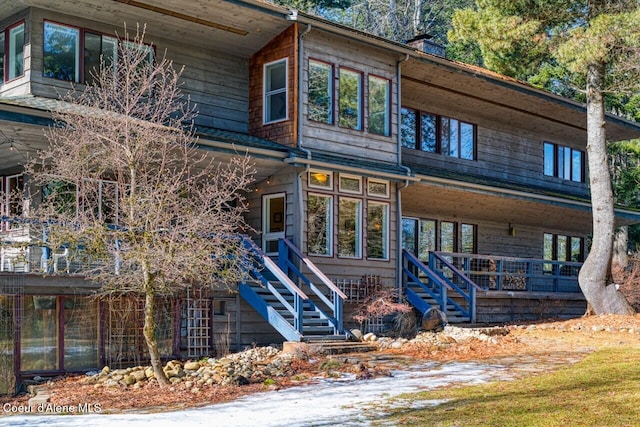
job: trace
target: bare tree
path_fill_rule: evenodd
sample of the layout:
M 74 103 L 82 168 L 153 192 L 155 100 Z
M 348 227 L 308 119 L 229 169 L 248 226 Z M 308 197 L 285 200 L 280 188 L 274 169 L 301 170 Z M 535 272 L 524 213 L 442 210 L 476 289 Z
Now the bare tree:
M 246 253 L 236 233 L 244 226 L 243 212 L 247 209 L 243 193 L 252 179 L 252 166 L 246 156 L 238 156 L 223 164 L 216 163 L 207 153 L 197 149 L 193 121 L 196 112 L 180 91 L 180 74 L 164 56 L 154 61 L 152 48 L 144 43 L 144 31 L 137 30 L 135 37 L 129 38 L 125 27 L 125 36 L 119 40 L 117 60 L 104 60 L 83 92 L 64 96 L 64 107 L 53 114 L 57 125 L 46 133 L 51 146 L 27 167 L 28 172 L 42 189 L 44 201 L 32 212 L 33 216 L 48 223 L 48 241 L 51 249 L 66 247 L 75 259 L 83 262 L 88 279 L 101 284 L 101 294 L 133 294 L 145 298 L 143 332 L 156 378 L 162 386 L 169 383 L 162 369 L 154 319 L 155 299 L 194 286 L 216 286 L 233 284 L 242 274 Z

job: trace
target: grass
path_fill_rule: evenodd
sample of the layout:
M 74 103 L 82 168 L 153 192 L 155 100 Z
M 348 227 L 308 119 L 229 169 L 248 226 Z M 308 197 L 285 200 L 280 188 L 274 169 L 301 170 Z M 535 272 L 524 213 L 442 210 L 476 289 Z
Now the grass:
M 590 355 L 580 362 L 557 371 L 509 382 L 497 382 L 473 386 L 465 386 L 401 396 L 406 403 L 389 412 L 388 417 L 381 421 L 384 425 L 467 426 L 634 426 L 640 425 L 640 347 L 622 347 L 602 350 Z M 426 407 L 427 401 L 445 399 L 445 403 Z M 412 406 L 420 409 L 405 409 Z

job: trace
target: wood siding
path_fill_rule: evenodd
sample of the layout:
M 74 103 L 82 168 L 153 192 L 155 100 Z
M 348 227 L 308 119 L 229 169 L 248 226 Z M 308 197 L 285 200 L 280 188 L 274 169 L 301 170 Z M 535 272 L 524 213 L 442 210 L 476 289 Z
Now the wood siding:
M 249 94 L 250 101 L 249 116 L 249 130 L 254 135 L 272 140 L 287 146 L 295 146 L 297 141 L 297 119 L 298 79 L 297 56 L 298 48 L 297 25 L 296 23 L 272 40 L 262 49 L 251 57 L 250 61 Z M 263 123 L 263 109 L 264 65 L 284 58 L 288 59 L 288 79 L 287 96 L 288 108 L 286 120 L 268 124 Z
M 25 40 L 24 51 L 24 72 L 23 76 L 17 78 L 7 82 L 0 81 L 0 97 L 17 97 L 29 95 L 31 90 L 30 80 L 32 73 L 32 55 L 33 53 L 32 44 L 30 43 L 32 30 L 30 10 L 26 9 L 20 12 L 3 19 L 0 22 L 0 31 L 4 31 L 4 29 L 20 22 L 24 20 L 25 26 L 25 31 L 24 36 Z
M 359 43 L 312 29 L 305 37 L 304 42 L 303 80 L 300 85 L 303 89 L 303 143 L 306 148 L 331 154 L 343 155 L 348 158 L 376 160 L 393 163 L 397 162 L 397 91 L 396 66 L 397 56 Z M 308 120 L 308 79 L 309 59 L 319 60 L 333 65 L 333 110 L 334 124 L 327 124 Z M 339 72 L 340 66 L 363 73 L 362 92 L 362 110 L 363 130 L 353 130 L 338 126 Z M 391 82 L 390 89 L 390 136 L 383 136 L 367 132 L 368 126 L 368 119 L 367 79 L 369 75 L 385 78 Z

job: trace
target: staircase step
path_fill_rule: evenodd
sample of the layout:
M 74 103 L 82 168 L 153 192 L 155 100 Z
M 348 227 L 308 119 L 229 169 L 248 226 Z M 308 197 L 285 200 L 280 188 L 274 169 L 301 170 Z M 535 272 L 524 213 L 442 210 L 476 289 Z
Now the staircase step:
M 336 339 L 328 340 L 307 340 L 305 336 L 305 341 L 307 341 L 311 352 L 315 352 L 323 354 L 333 354 L 354 353 L 358 353 L 375 351 L 379 348 L 374 344 L 362 342 L 355 342 L 343 340 L 334 340 Z

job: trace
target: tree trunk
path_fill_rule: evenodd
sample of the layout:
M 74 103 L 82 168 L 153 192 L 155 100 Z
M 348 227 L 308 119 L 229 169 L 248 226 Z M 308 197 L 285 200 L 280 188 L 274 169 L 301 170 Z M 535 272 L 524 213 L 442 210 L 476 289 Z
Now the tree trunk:
M 587 147 L 593 219 L 593 236 L 591 250 L 579 274 L 579 283 L 587 301 L 592 308 L 595 314 L 613 313 L 618 314 L 631 314 L 633 310 L 622 293 L 618 292 L 618 287 L 612 283 L 611 268 L 615 223 L 612 184 L 607 159 L 603 92 L 605 69 L 602 63 L 588 65 L 587 76 Z
M 624 268 L 628 265 L 629 261 L 628 250 L 628 233 L 629 231 L 628 226 L 622 226 L 617 229 L 615 236 L 613 254 L 612 265 L 616 265 Z
M 152 368 L 160 387 L 170 385 L 170 383 L 165 373 L 164 374 L 162 363 L 159 352 L 155 333 L 156 325 L 154 316 L 155 308 L 154 294 L 148 281 L 145 285 L 145 295 L 144 318 L 143 334 L 146 342 L 150 357 Z

